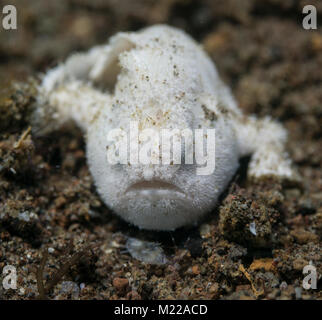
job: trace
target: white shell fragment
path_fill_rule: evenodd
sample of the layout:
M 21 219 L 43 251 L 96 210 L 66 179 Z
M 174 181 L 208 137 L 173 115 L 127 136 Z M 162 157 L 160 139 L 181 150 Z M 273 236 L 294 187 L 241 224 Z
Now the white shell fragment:
M 87 158 L 89 167 L 101 198 L 113 211 L 127 221 L 141 228 L 156 230 L 173 230 L 179 227 L 196 223 L 216 205 L 218 197 L 226 187 L 238 168 L 239 158 L 246 155 L 252 155 L 249 167 L 249 176 L 256 178 L 272 175 L 288 179 L 294 179 L 290 161 L 284 149 L 287 133 L 281 125 L 269 118 L 258 119 L 254 116 L 247 117 L 239 110 L 230 90 L 220 79 L 214 64 L 201 47 L 189 36 L 182 31 L 165 25 L 156 25 L 137 32 L 121 32 L 112 37 L 106 45 L 97 46 L 87 52 L 72 54 L 66 62 L 47 72 L 43 78 L 38 99 L 39 107 L 35 115 L 35 122 L 42 128 L 51 129 L 71 119 L 75 121 L 85 133 L 87 144 Z M 106 154 L 108 149 L 116 147 L 107 140 L 108 133 L 113 129 L 120 128 L 128 133 L 131 120 L 139 123 L 138 132 L 150 127 L 159 132 L 162 128 L 181 129 L 216 128 L 215 153 L 215 171 L 208 175 L 196 175 L 196 164 L 166 165 L 120 164 L 112 165 L 107 160 Z
M 251 233 L 255 236 L 257 235 L 256 227 L 256 223 L 255 222 L 251 222 L 249 226 L 249 229 Z
M 134 238 L 128 238 L 127 242 L 126 243 L 126 248 L 133 258 L 148 264 L 156 264 L 158 265 L 167 263 L 167 259 L 162 248 L 158 243 L 145 241 Z

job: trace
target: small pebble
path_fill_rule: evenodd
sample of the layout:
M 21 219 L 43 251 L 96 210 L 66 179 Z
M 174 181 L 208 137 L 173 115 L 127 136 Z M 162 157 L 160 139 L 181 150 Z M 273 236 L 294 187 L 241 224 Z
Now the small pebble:
M 61 285 L 61 293 L 66 294 L 70 294 L 72 295 L 72 299 L 78 299 L 79 295 L 79 289 L 78 284 L 72 281 L 63 281 Z
M 48 248 L 48 252 L 51 254 L 55 251 L 54 248 L 50 247 Z
M 295 290 L 296 299 L 301 299 L 302 297 L 302 288 L 300 287 L 296 287 Z
M 129 284 L 129 283 L 128 279 L 124 278 L 120 278 L 118 277 L 113 279 L 113 285 L 116 290 L 120 293 L 124 293 L 126 290 Z

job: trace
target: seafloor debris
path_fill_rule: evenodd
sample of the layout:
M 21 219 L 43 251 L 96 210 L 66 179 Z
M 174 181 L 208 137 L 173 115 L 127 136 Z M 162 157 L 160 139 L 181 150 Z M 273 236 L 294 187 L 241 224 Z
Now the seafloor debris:
M 33 109 L 37 91 L 36 86 L 36 79 L 31 79 L 25 83 L 21 82 L 10 82 L 5 84 L 1 82 L 0 91 L 0 132 L 6 130 L 11 132 L 20 128 L 24 125 L 28 123 L 31 114 Z
M 47 296 L 54 287 L 61 281 L 64 276 L 72 266 L 78 263 L 82 257 L 90 253 L 92 249 L 93 249 L 99 246 L 96 244 L 86 246 L 81 250 L 75 253 L 68 259 L 65 258 L 70 254 L 74 247 L 73 245 L 73 241 L 71 238 L 69 245 L 66 249 L 65 255 L 61 258 L 60 265 L 59 269 L 53 274 L 48 282 L 44 286 L 43 277 L 44 269 L 47 261 L 48 255 L 48 250 L 47 248 L 44 250 L 42 258 L 36 274 L 37 276 L 38 297 L 35 298 L 39 299 L 47 299 Z M 73 288 L 73 293 L 76 293 Z M 64 288 L 66 289 L 66 285 Z
M 150 242 L 130 237 L 129 239 L 128 237 L 126 244 L 126 248 L 133 258 L 137 259 L 145 263 L 152 264 L 165 264 L 167 261 L 167 259 L 162 248 L 159 243 L 154 242 Z
M 238 193 L 229 195 L 220 208 L 220 216 L 219 227 L 221 232 L 227 239 L 235 241 L 242 244 L 246 244 L 259 247 L 263 247 L 268 246 L 272 243 L 274 234 L 273 232 L 273 228 L 277 223 L 280 218 L 280 214 L 275 206 L 268 205 L 265 197 L 257 199 L 251 200 L 245 197 L 242 190 Z

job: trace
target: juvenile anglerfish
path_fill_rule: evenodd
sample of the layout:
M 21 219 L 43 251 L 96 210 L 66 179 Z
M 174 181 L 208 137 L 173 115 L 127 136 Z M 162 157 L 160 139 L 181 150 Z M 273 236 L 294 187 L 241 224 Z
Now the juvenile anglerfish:
M 245 116 L 238 108 L 229 88 L 220 80 L 214 64 L 201 47 L 189 36 L 182 31 L 165 25 L 156 25 L 137 32 L 121 32 L 112 37 L 108 44 L 97 46 L 85 53 L 77 53 L 68 58 L 66 62 L 49 71 L 43 78 L 39 89 L 38 108 L 35 114 L 36 122 L 46 126 L 61 124 L 67 120 L 73 119 L 86 135 L 88 164 L 99 194 L 108 207 L 125 220 L 141 228 L 157 230 L 173 230 L 179 227 L 196 223 L 203 216 L 214 208 L 220 195 L 227 186 L 239 166 L 239 158 L 251 154 L 248 172 L 249 177 L 259 178 L 272 175 L 292 180 L 294 176 L 290 161 L 284 147 L 287 136 L 285 129 L 281 125 L 267 117 L 259 120 L 254 116 Z M 139 133 L 146 128 L 152 128 L 157 131 L 166 128 L 188 129 L 215 128 L 215 169 L 210 175 L 196 175 L 197 164 L 157 164 L 109 163 L 106 155 L 109 148 L 116 147 L 106 139 L 110 130 L 119 128 L 127 133 L 131 122 L 137 123 Z

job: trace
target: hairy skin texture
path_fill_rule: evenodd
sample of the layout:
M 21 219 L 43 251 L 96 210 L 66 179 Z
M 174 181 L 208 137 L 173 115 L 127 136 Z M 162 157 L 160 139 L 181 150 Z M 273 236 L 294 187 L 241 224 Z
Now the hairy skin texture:
M 179 227 L 196 223 L 203 216 L 214 208 L 219 196 L 227 186 L 238 167 L 238 161 L 241 156 L 252 155 L 248 172 L 250 177 L 259 178 L 272 175 L 292 180 L 296 178 L 284 148 L 287 134 L 281 125 L 269 118 L 259 119 L 253 116 L 247 117 L 242 114 L 229 90 L 220 79 L 213 63 L 200 46 L 190 37 L 180 30 L 165 25 L 157 25 L 138 32 L 119 33 L 112 37 L 107 45 L 98 46 L 85 53 L 72 55 L 65 63 L 49 71 L 43 78 L 38 99 L 39 107 L 35 115 L 35 123 L 50 129 L 70 119 L 74 120 L 86 134 L 88 164 L 100 195 L 110 209 L 127 221 L 141 228 L 157 230 L 173 230 Z M 131 121 L 138 121 L 139 131 L 148 128 L 159 130 L 167 128 L 185 129 L 216 128 L 216 167 L 212 175 L 196 175 L 196 165 L 151 165 L 109 164 L 106 155 L 107 148 L 112 147 L 107 140 L 108 131 L 119 127 L 128 132 Z

